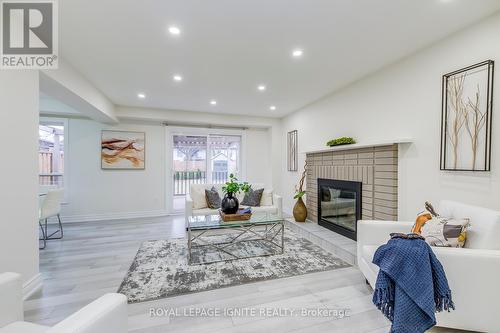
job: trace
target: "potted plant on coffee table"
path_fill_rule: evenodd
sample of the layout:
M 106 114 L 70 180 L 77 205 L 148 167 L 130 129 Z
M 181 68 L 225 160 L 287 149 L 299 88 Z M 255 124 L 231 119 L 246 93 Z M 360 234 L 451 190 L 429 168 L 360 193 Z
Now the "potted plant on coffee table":
M 293 198 L 297 200 L 294 206 L 293 210 L 293 214 L 295 221 L 300 222 L 305 222 L 305 221 L 307 217 L 307 208 L 302 198 L 306 193 L 303 189 L 303 187 L 306 175 L 307 167 L 307 160 L 304 165 L 304 170 L 303 172 L 300 180 L 298 186 L 296 186 L 296 192 Z
M 233 174 L 229 174 L 229 181 L 222 187 L 222 191 L 225 193 L 223 198 L 221 202 L 221 210 L 226 214 L 235 214 L 238 210 L 239 206 L 239 202 L 236 196 L 237 193 L 242 192 L 248 192 L 251 187 L 247 182 L 238 182 L 238 180 Z

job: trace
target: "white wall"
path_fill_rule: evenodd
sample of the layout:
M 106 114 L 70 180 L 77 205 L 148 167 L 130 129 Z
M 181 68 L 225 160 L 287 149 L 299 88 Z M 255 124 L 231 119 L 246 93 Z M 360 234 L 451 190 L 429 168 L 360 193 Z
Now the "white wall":
M 0 166 L 0 182 L 1 186 L 0 195 L 0 227 L 2 238 L 0 242 L 0 272 L 11 271 L 21 273 L 23 278 L 25 293 L 31 293 L 42 284 L 38 271 L 38 162 L 37 158 L 38 146 L 38 104 L 39 96 L 38 71 L 5 70 L 0 72 L 0 130 L 2 146 L 2 156 Z
M 271 129 L 265 130 L 247 130 L 245 144 L 246 142 L 246 181 L 253 183 L 262 183 L 268 186 L 273 186 L 272 175 L 272 158 L 271 135 Z
M 500 110 L 498 100 L 500 93 L 500 84 L 496 84 L 493 117 L 493 148 L 492 169 L 491 173 L 440 172 L 439 167 L 441 100 L 441 78 L 443 74 L 487 59 L 500 60 L 500 13 L 477 25 L 436 44 L 432 47 L 390 66 L 327 97 L 283 119 L 282 143 L 286 143 L 286 132 L 298 128 L 299 152 L 324 147 L 327 140 L 342 136 L 354 136 L 359 143 L 405 137 L 413 137 L 414 143 L 401 152 L 399 166 L 400 176 L 399 205 L 399 216 L 403 219 L 413 220 L 416 213 L 422 210 L 424 201 L 437 202 L 442 199 L 452 199 L 493 208 L 500 210 L 500 157 L 498 149 L 500 145 Z M 284 205 L 289 211 L 293 205 L 292 194 L 300 173 L 284 172 L 281 178 L 285 198 Z M 282 170 L 286 170 L 286 150 L 281 153 Z M 303 165 L 305 155 L 300 155 L 300 165 Z
M 286 172 L 286 132 L 299 129 L 299 151 L 322 148 L 327 140 L 344 135 L 356 137 L 360 143 L 406 137 L 413 137 L 414 143 L 401 151 L 400 168 L 400 218 L 413 219 L 425 200 L 438 201 L 444 198 L 458 200 L 500 209 L 499 193 L 500 157 L 494 152 L 500 143 L 498 117 L 493 116 L 493 170 L 489 173 L 456 173 L 439 171 L 441 96 L 441 76 L 445 73 L 487 59 L 499 60 L 500 56 L 498 37 L 500 33 L 500 15 L 496 15 L 479 24 L 442 41 L 429 48 L 386 68 L 335 93 L 281 120 L 258 117 L 250 117 L 155 109 L 116 107 L 115 114 L 122 121 L 129 122 L 116 127 L 121 129 L 144 130 L 148 133 L 146 171 L 109 172 L 100 170 L 98 146 L 99 132 L 103 126 L 91 121 L 75 120 L 70 121 L 70 203 L 65 209 L 65 214 L 74 216 L 101 215 L 141 212 L 157 212 L 166 210 L 165 173 L 166 148 L 164 127 L 160 125 L 163 120 L 172 124 L 187 123 L 205 125 L 242 126 L 265 129 L 264 131 L 247 131 L 247 180 L 271 183 L 276 191 L 284 196 L 285 208 L 290 211 L 293 204 L 292 194 L 301 172 Z M 495 86 L 495 97 L 500 95 L 500 85 Z M 158 125 L 143 125 L 145 121 Z M 300 164 L 305 160 L 302 154 Z
M 167 173 L 170 168 L 167 160 L 171 155 L 167 141 L 170 137 L 161 122 L 151 123 L 124 121 L 119 126 L 106 126 L 91 120 L 77 119 L 69 119 L 68 160 L 68 202 L 63 208 L 63 216 L 66 221 L 79 221 L 140 216 L 151 216 L 165 214 L 168 208 L 167 201 L 171 198 L 167 192 L 171 187 L 171 183 L 167 179 Z M 102 129 L 114 129 L 119 130 L 142 131 L 146 132 L 146 170 L 101 170 L 100 163 L 100 137 Z M 246 180 L 253 182 L 265 183 L 272 187 L 271 162 L 271 147 L 269 143 L 270 130 L 266 129 L 249 129 L 243 132 L 245 137 L 244 143 Z
M 107 126 L 91 120 L 75 119 L 69 119 L 68 158 L 68 198 L 69 202 L 63 208 L 63 217 L 79 220 L 101 219 L 145 214 L 156 215 L 165 213 L 165 143 L 165 131 L 163 126 L 159 125 L 131 124 L 121 124 L 117 126 Z M 100 144 L 101 132 L 104 129 L 140 131 L 146 133 L 146 141 L 145 170 L 102 170 L 100 162 Z
M 202 126 L 229 126 L 246 127 L 254 129 L 266 129 L 268 141 L 264 142 L 261 136 L 254 138 L 258 142 L 263 151 L 255 156 L 249 154 L 248 161 L 250 167 L 255 166 L 251 172 L 260 177 L 267 184 L 270 180 L 276 193 L 281 193 L 281 175 L 283 171 L 280 158 L 271 158 L 270 163 L 266 163 L 262 169 L 258 169 L 258 166 L 262 166 L 258 160 L 263 160 L 262 156 L 281 156 L 282 145 L 281 136 L 281 119 L 234 115 L 230 115 L 172 110 L 145 108 L 126 107 L 118 106 L 115 111 L 120 120 L 127 120 L 131 121 L 136 120 L 156 122 L 166 122 L 170 124 L 182 124 L 180 123 L 196 124 Z M 251 140 L 247 140 L 250 144 L 249 148 L 256 152 L 257 145 L 252 146 Z M 270 149 L 269 153 L 266 149 Z M 252 177 L 250 172 L 249 176 Z

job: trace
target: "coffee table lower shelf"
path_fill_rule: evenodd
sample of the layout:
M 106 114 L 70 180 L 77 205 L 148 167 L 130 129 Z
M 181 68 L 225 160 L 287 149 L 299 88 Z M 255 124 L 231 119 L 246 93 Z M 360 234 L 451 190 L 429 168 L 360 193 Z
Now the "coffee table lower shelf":
M 245 223 L 238 226 L 231 225 L 225 228 L 223 224 L 218 228 L 193 228 L 188 225 L 188 262 L 190 265 L 197 264 L 205 264 L 217 262 L 244 259 L 248 258 L 269 256 L 284 253 L 284 221 L 272 221 L 267 224 L 263 223 Z M 231 250 L 234 244 L 253 241 L 263 241 L 278 250 L 274 253 L 268 253 L 260 255 L 246 256 L 240 256 Z M 206 248 L 206 247 L 215 249 L 227 255 L 228 258 L 217 260 L 195 263 L 192 262 L 193 248 Z M 222 230 L 231 230 L 232 232 L 228 240 L 221 242 L 215 242 L 210 239 L 214 233 L 220 235 Z

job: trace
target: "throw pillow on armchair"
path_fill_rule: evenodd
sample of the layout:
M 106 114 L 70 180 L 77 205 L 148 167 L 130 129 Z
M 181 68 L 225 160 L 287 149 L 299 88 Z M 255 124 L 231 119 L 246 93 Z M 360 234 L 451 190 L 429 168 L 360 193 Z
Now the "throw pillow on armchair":
M 411 232 L 421 235 L 429 245 L 441 247 L 464 247 L 466 239 L 467 230 L 470 226 L 470 218 L 459 218 L 461 219 L 440 216 L 429 202 L 425 203 L 426 210 L 418 215 Z

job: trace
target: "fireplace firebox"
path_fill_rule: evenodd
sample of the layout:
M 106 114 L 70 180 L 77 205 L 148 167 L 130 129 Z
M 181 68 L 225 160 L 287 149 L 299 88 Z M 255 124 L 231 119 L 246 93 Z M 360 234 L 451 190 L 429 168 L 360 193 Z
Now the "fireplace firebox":
M 318 224 L 353 240 L 357 240 L 357 221 L 361 219 L 361 208 L 362 182 L 318 178 L 317 182 L 318 186 Z

